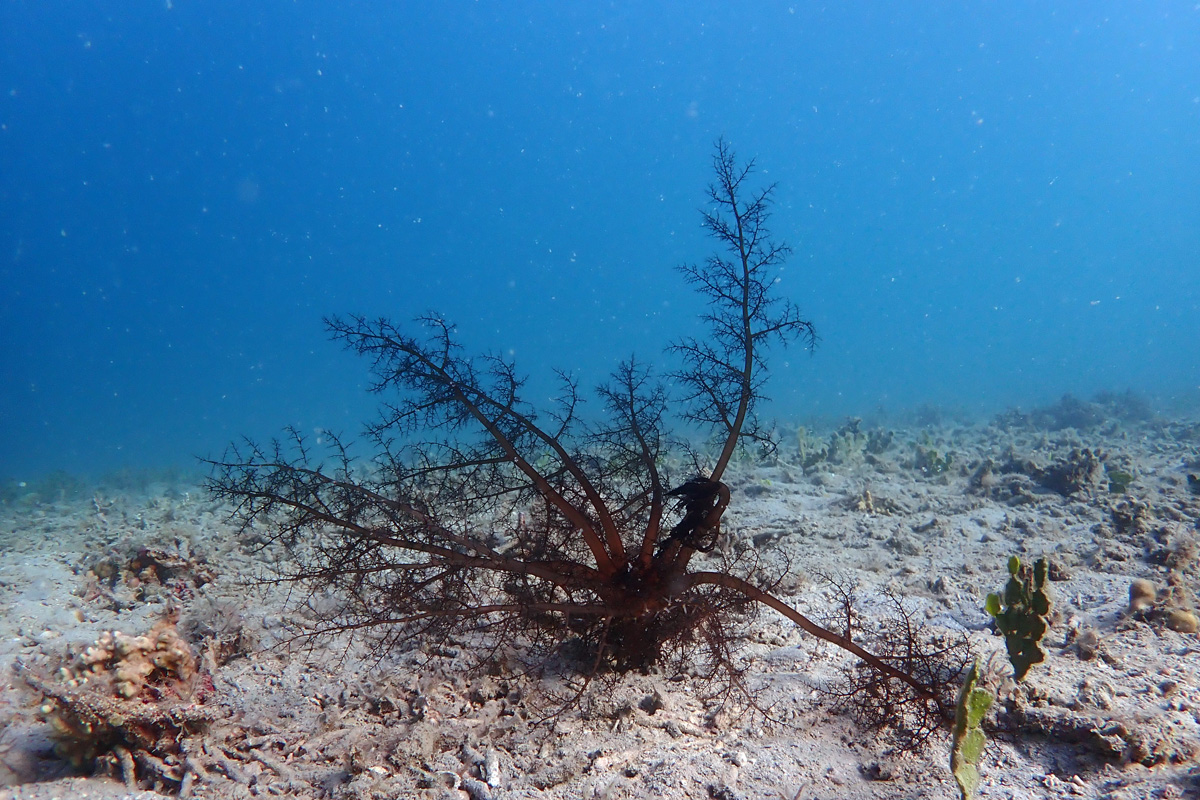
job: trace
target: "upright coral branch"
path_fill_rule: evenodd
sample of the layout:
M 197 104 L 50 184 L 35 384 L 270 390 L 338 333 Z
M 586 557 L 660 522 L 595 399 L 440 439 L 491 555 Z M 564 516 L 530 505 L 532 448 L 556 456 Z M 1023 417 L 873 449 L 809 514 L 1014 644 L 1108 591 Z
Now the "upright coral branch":
M 771 446 L 771 439 L 753 414 L 766 370 L 764 347 L 772 340 L 784 345 L 799 338 L 811 347 L 815 342 L 815 330 L 791 302 L 772 295 L 777 269 L 792 251 L 786 244 L 773 240 L 767 225 L 775 186 L 770 184 L 746 200 L 744 183 L 754 171 L 753 160 L 741 167 L 726 140 L 718 140 L 712 164 L 717 180 L 707 188 L 711 207 L 703 213 L 704 228 L 721 244 L 727 255 L 713 254 L 702 266 L 686 265 L 680 268 L 687 281 L 709 300 L 710 310 L 702 316 L 711 329 L 706 342 L 691 338 L 678 341 L 673 348 L 681 357 L 684 367 L 673 376 L 685 386 L 686 417 L 724 435 L 724 441 L 709 479 L 719 481 L 739 444 L 745 438 Z

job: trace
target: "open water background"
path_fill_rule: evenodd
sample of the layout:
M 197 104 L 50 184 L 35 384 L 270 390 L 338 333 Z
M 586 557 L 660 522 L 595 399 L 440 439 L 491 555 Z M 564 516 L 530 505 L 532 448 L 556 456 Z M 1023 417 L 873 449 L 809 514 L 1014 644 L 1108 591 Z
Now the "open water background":
M 457 322 L 467 348 L 512 354 L 530 376 L 530 400 L 548 395 L 550 367 L 575 369 L 588 386 L 634 350 L 651 361 L 672 338 L 692 332 L 699 305 L 672 268 L 711 252 L 699 222 L 714 140 L 722 134 L 778 188 L 773 230 L 795 248 L 780 285 L 815 323 L 822 343 L 811 357 L 798 349 L 772 357 L 774 414 L 799 421 L 900 412 L 928 404 L 978 415 L 1106 390 L 1134 389 L 1165 409 L 1196 408 L 1200 381 L 1200 8 L 1191 2 L 634 2 L 263 2 L 4 0 L 0 23 L 0 479 L 27 480 L 56 469 L 91 474 L 122 468 L 190 467 L 238 435 L 270 436 L 284 426 L 353 432 L 374 407 L 363 364 L 325 339 L 322 316 L 346 311 L 404 319 L 434 308 Z

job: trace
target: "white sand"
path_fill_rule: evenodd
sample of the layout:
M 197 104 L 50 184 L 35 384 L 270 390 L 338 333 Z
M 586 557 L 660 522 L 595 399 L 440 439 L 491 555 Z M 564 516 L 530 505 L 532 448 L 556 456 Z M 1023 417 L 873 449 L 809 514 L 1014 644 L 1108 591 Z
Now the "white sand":
M 325 642 L 315 651 L 272 647 L 297 611 L 286 606 L 283 589 L 246 588 L 267 557 L 236 536 L 223 511 L 196 488 L 154 484 L 90 490 L 73 497 L 17 495 L 0 509 L 0 788 L 0 798 L 142 797 L 107 779 L 64 778 L 71 770 L 53 756 L 49 728 L 39 715 L 40 696 L 28 688 L 13 664 L 55 667 L 111 629 L 143 634 L 172 601 L 184 605 L 180 629 L 201 650 L 206 637 L 220 639 L 239 654 L 218 668 L 210 700 L 222 717 L 203 735 L 213 759 L 229 765 L 192 786 L 193 796 L 593 798 L 953 798 L 959 795 L 948 770 L 948 734 L 939 734 L 921 754 L 897 754 L 846 716 L 819 689 L 847 660 L 768 611 L 747 638 L 762 699 L 782 721 L 710 715 L 687 681 L 667 676 L 630 676 L 547 725 L 531 730 L 528 691 L 513 675 L 469 677 L 464 653 L 444 652 L 425 665 L 410 652 L 370 660 L 356 642 Z M 1171 571 L 1182 593 L 1198 594 L 1200 498 L 1189 490 L 1187 472 L 1200 472 L 1200 425 L 1158 422 L 1108 425 L 1088 432 L 1011 432 L 990 426 L 901 433 L 881 456 L 799 470 L 794 443 L 785 443 L 781 465 L 743 467 L 733 474 L 726 547 L 737 549 L 752 541 L 768 564 L 791 560 L 790 602 L 818 618 L 830 604 L 830 590 L 813 574 L 827 571 L 855 580 L 866 610 L 883 608 L 880 591 L 893 589 L 930 625 L 966 630 L 995 678 L 1008 670 L 1001 639 L 990 633 L 982 598 L 1004 585 L 1006 558 L 1047 556 L 1054 566 L 1055 617 L 1047 642 L 1049 655 L 1019 688 L 1004 682 L 990 741 L 982 766 L 982 798 L 1200 798 L 1200 637 L 1126 614 L 1130 581 L 1145 577 L 1163 588 Z M 1135 479 L 1125 495 L 1110 493 L 1105 480 L 1070 498 L 1039 487 L 1029 475 L 993 475 L 984 491 L 969 484 L 981 458 L 1003 463 L 1013 453 L 1045 467 L 1080 445 L 1098 449 Z M 166 584 L 131 586 L 126 571 L 111 586 L 88 575 L 90 566 L 128 564 L 144 547 L 191 565 Z M 956 454 L 947 473 L 927 476 L 910 464 L 920 443 Z M 214 582 L 193 587 L 202 559 L 216 575 Z

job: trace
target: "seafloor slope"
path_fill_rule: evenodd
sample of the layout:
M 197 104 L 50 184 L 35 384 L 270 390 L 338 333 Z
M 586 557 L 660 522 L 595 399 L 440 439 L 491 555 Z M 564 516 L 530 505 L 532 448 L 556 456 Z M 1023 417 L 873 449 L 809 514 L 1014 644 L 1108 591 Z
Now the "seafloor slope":
M 861 727 L 826 693 L 846 659 L 770 613 L 761 614 L 746 635 L 757 701 L 770 715 L 717 713 L 685 675 L 632 676 L 594 690 L 588 701 L 548 721 L 529 682 L 498 665 L 493 674 L 469 675 L 461 648 L 370 656 L 356 640 L 323 641 L 312 649 L 281 645 L 293 623 L 320 617 L 325 597 L 306 609 L 287 604 L 287 587 L 251 584 L 280 558 L 253 532 L 236 535 L 225 513 L 192 484 L 125 478 L 86 488 L 61 479 L 4 489 L 0 520 L 0 788 L 0 797 L 118 797 L 128 791 L 112 781 L 63 777 L 94 762 L 197 796 L 593 798 L 956 798 L 947 766 L 947 736 L 936 736 L 924 751 L 906 755 Z M 792 430 L 773 462 L 738 467 L 722 548 L 727 556 L 753 551 L 767 569 L 789 565 L 783 589 L 798 607 L 817 618 L 838 608 L 828 577 L 854 588 L 864 620 L 887 613 L 889 593 L 930 626 L 967 632 L 1000 696 L 989 717 L 981 797 L 1200 797 L 1200 641 L 1195 630 L 1200 557 L 1200 422 L 1151 415 L 1135 398 L 1121 396 L 1007 415 L 975 427 L 928 417 L 895 430 L 853 422 L 826 434 Z M 983 607 L 984 596 L 1002 587 L 1012 555 L 1049 558 L 1055 603 L 1047 657 L 1020 686 L 1003 678 L 1009 666 Z

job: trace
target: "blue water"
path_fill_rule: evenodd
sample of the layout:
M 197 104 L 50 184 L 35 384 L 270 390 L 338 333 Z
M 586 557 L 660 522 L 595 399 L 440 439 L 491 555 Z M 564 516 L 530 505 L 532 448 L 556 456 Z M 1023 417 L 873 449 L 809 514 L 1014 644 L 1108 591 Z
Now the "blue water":
M 1163 404 L 1195 402 L 1200 387 L 1200 9 L 1191 2 L 742 3 L 442 2 L 94 2 L 7 0 L 0 11 L 0 476 L 14 481 L 56 469 L 92 473 L 123 467 L 187 465 L 242 433 L 267 437 L 285 424 L 353 432 L 373 407 L 362 363 L 326 340 L 321 316 L 349 311 L 404 319 L 433 308 L 456 320 L 468 348 L 510 352 L 535 377 L 556 366 L 578 370 L 587 385 L 635 349 L 648 358 L 689 327 L 699 307 L 671 267 L 710 252 L 698 222 L 714 139 L 723 134 L 779 188 L 773 230 L 796 249 L 780 284 L 817 326 L 820 348 L 774 356 L 775 413 L 800 419 L 907 409 L 925 403 L 981 412 L 1130 387 Z M 532 400 L 549 390 L 534 377 Z

